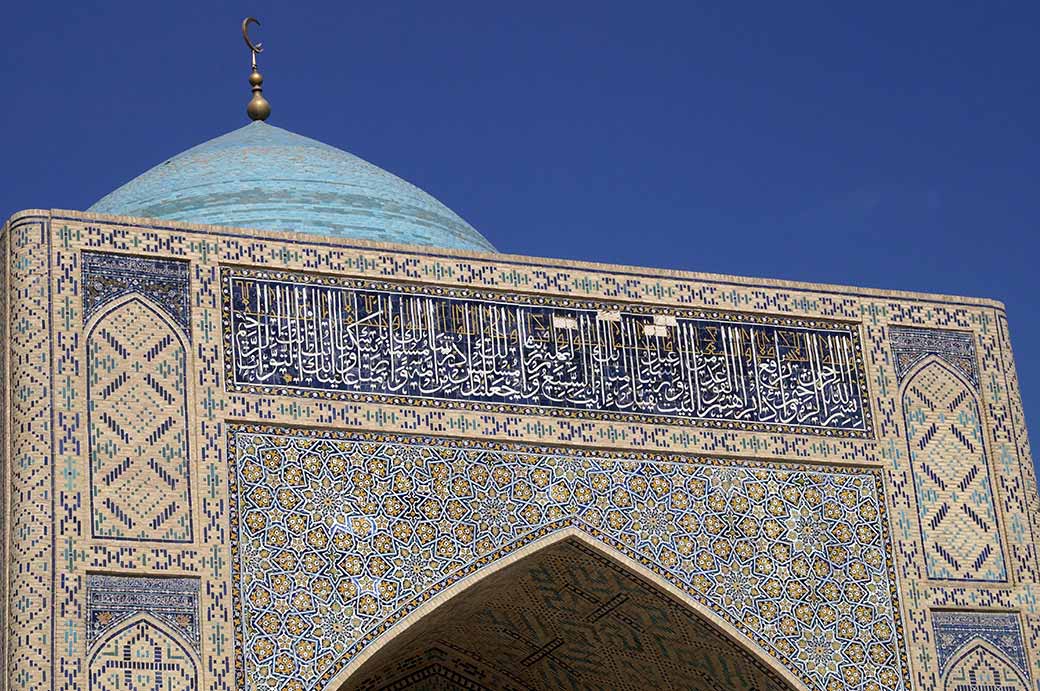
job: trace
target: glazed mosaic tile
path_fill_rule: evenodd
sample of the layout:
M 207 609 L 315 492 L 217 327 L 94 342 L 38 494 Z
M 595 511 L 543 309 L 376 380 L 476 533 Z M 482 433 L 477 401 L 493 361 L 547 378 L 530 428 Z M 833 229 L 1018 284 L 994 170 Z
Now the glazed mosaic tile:
M 88 647 L 105 636 L 108 631 L 136 614 L 148 614 L 168 624 L 178 631 L 197 649 L 200 643 L 199 628 L 199 580 L 195 578 L 112 576 L 94 574 L 87 577 Z
M 874 471 L 793 467 L 746 462 L 578 452 L 441 439 L 234 426 L 229 433 L 233 523 L 240 527 L 233 540 L 237 621 L 241 638 L 240 684 L 251 689 L 279 688 L 293 679 L 306 689 L 320 689 L 339 669 L 395 622 L 437 591 L 532 540 L 570 525 L 635 559 L 760 644 L 812 688 L 903 688 L 906 671 L 879 474 Z
M 16 689 L 199 689 L 233 691 L 245 684 L 337 690 L 354 670 L 440 594 L 480 585 L 468 579 L 562 534 L 680 601 L 690 615 L 727 633 L 780 683 L 813 691 L 919 689 L 929 691 L 1040 691 L 1040 507 L 1006 314 L 992 301 L 359 243 L 326 238 L 33 210 L 17 215 L 0 230 L 4 509 L 5 684 Z M 89 586 L 95 577 L 153 578 L 157 575 L 198 582 L 197 621 L 188 627 L 139 609 L 98 633 Z M 278 460 L 315 488 L 262 465 L 258 480 L 235 469 L 256 454 L 234 439 L 242 434 L 298 457 Z M 549 663 L 577 653 L 568 637 L 514 629 L 543 649 Z M 1021 648 L 996 635 L 980 612 L 1016 618 Z M 327 579 L 332 590 L 306 607 L 296 580 Z M 938 612 L 963 612 L 954 649 Z M 580 590 L 620 616 L 631 612 L 586 584 Z M 251 514 L 266 487 L 273 505 L 260 529 Z M 288 488 L 298 508 L 281 509 L 277 488 Z M 441 660 L 465 657 L 457 648 L 440 646 Z M 622 632 L 611 613 L 595 623 Z M 270 337 L 271 348 L 260 353 L 251 339 Z M 568 589 L 564 602 L 593 602 Z M 377 474 L 383 468 L 411 468 L 390 477 Z M 315 474 L 308 458 L 329 464 Z
M 1018 670 L 1021 674 L 1028 678 L 1027 659 L 1018 616 L 1012 613 L 955 611 L 938 611 L 932 613 L 932 623 L 935 634 L 940 672 L 946 672 L 958 653 L 963 651 L 964 647 L 978 641 L 984 641 L 1002 653 Z
M 235 390 L 459 407 L 467 405 L 487 410 L 517 409 L 575 416 L 628 417 L 744 429 L 790 429 L 803 432 L 862 436 L 869 431 L 870 412 L 858 333 L 853 325 L 685 310 L 654 311 L 643 306 L 528 298 L 515 294 L 483 294 L 462 290 L 426 289 L 398 284 L 331 280 L 303 275 L 225 272 L 224 283 L 227 382 Z
M 126 295 L 135 293 L 149 298 L 153 304 L 166 311 L 189 337 L 191 333 L 188 264 L 182 261 L 97 252 L 85 251 L 82 255 L 83 321 L 88 321 L 107 303 Z

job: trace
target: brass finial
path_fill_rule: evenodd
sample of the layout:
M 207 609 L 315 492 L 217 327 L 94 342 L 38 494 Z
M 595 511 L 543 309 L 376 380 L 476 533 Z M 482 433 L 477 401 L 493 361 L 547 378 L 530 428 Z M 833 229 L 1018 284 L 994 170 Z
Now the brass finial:
M 253 43 L 248 34 L 248 29 L 250 22 L 260 26 L 260 22 L 252 17 L 248 17 L 242 21 L 242 31 L 243 37 L 251 52 L 251 61 L 252 69 L 249 79 L 253 95 L 247 107 L 247 113 L 251 120 L 265 120 L 269 117 L 271 110 L 270 103 L 262 96 L 262 88 L 263 78 L 257 68 L 256 56 L 263 51 L 262 43 Z

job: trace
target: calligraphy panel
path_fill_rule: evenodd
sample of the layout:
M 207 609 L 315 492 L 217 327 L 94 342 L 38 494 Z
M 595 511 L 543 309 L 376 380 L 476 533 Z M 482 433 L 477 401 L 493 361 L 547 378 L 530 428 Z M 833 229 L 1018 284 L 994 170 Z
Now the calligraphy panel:
M 870 431 L 870 410 L 857 325 L 851 323 L 627 304 L 241 269 L 226 269 L 223 274 L 226 386 L 235 391 L 608 419 L 636 419 L 650 423 L 695 424 L 736 429 L 789 431 L 837 436 L 867 436 Z

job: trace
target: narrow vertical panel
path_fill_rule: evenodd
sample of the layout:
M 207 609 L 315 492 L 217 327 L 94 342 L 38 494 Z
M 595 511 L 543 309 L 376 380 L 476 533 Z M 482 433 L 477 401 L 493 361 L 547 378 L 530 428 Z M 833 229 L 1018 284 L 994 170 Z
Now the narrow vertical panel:
M 8 304 L 10 326 L 8 348 L 10 399 L 5 414 L 9 416 L 9 534 L 19 536 L 11 542 L 6 564 L 9 576 L 8 646 L 5 672 L 9 687 L 27 691 L 52 689 L 53 628 L 53 489 L 52 384 L 51 331 L 48 250 L 50 246 L 50 224 L 45 217 L 29 216 L 12 220 L 9 227 Z
M 973 392 L 951 368 L 937 360 L 929 360 L 905 385 L 902 398 L 909 455 L 911 459 L 928 578 L 967 581 L 1006 582 L 1007 575 L 978 405 Z
M 91 487 L 92 529 L 93 537 L 170 542 L 192 541 L 191 500 L 189 475 L 186 387 L 186 351 L 180 336 L 153 308 L 137 297 L 110 309 L 91 329 L 87 342 L 88 405 Z

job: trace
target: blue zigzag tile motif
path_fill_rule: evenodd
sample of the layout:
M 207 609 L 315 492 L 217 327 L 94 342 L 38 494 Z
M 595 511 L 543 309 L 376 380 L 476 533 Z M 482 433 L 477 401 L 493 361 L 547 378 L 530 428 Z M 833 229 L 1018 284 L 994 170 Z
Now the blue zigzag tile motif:
M 187 410 L 187 353 L 180 337 L 152 306 L 135 296 L 103 316 L 87 335 L 88 410 L 92 535 L 113 539 L 191 542 L 193 538 Z
M 909 456 L 912 462 L 914 485 L 927 573 L 930 578 L 949 580 L 1007 582 L 1007 571 L 978 405 L 969 388 L 945 363 L 932 360 L 916 372 L 905 385 L 902 398 Z

